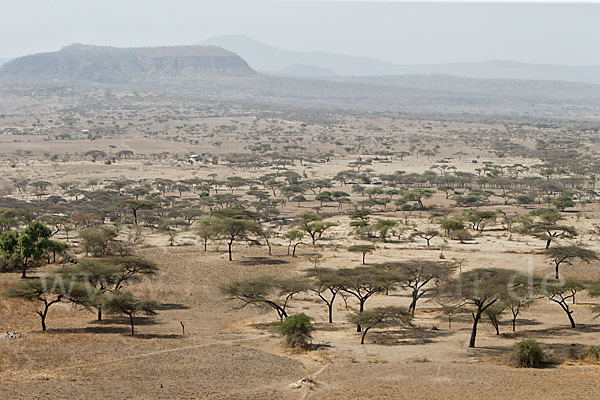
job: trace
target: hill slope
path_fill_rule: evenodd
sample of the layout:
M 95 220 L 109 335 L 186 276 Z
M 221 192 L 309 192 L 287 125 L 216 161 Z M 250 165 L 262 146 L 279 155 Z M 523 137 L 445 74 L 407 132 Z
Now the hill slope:
M 81 45 L 76 44 L 64 48 L 57 52 L 41 53 L 18 58 L 8 62 L 0 67 L 0 75 L 17 80 L 27 79 L 38 80 L 48 79 L 69 80 L 78 80 L 107 83 L 166 78 L 170 79 L 175 78 L 198 79 L 217 76 L 251 76 L 255 74 L 245 61 L 235 54 L 218 47 L 200 46 L 186 46 L 139 48 L 121 48 Z

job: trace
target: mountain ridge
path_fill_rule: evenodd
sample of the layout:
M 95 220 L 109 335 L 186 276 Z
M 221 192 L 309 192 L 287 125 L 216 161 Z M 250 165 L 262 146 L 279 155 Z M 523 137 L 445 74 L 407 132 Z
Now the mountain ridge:
M 508 60 L 494 60 L 475 62 L 464 62 L 433 64 L 410 64 L 402 65 L 383 62 L 372 58 L 346 55 L 315 51 L 311 52 L 302 52 L 285 50 L 270 46 L 243 35 L 227 35 L 215 37 L 202 41 L 203 44 L 217 45 L 234 52 L 246 60 L 251 67 L 258 71 L 269 73 L 283 70 L 292 65 L 309 65 L 316 68 L 324 68 L 333 71 L 336 75 L 348 77 L 353 76 L 380 76 L 416 74 L 436 74 L 451 75 L 468 78 L 515 79 L 548 80 L 555 81 L 580 82 L 600 84 L 600 65 L 580 66 L 540 64 L 533 64 Z

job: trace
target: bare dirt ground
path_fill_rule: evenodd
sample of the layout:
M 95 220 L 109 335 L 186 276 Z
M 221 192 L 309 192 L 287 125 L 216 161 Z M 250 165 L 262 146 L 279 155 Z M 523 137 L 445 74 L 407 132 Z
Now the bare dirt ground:
M 139 321 L 137 337 L 128 336 L 127 321 L 113 318 L 100 322 L 94 321 L 94 314 L 64 306 L 51 311 L 48 334 L 41 334 L 34 312 L 38 304 L 18 303 L 2 299 L 0 314 L 7 330 L 19 330 L 26 335 L 21 339 L 1 339 L 3 399 L 93 398 L 137 399 L 152 398 L 479 398 L 483 397 L 508 399 L 524 396 L 531 398 L 562 395 L 571 398 L 594 398 L 599 392 L 599 368 L 568 359 L 551 368 L 534 370 L 518 369 L 505 365 L 505 357 L 515 339 L 534 336 L 559 357 L 564 357 L 587 344 L 597 343 L 600 327 L 586 309 L 586 299 L 580 299 L 575 312 L 582 327 L 573 333 L 566 325 L 566 318 L 554 305 L 542 303 L 526 311 L 514 335 L 507 324 L 502 324 L 502 336 L 496 336 L 491 326 L 482 325 L 477 349 L 467 349 L 470 322 L 466 315 L 455 319 L 451 331 L 427 304 L 421 308 L 416 321 L 419 329 L 412 331 L 387 330 L 369 333 L 367 344 L 360 346 L 359 336 L 345 319 L 345 313 L 357 307 L 350 299 L 348 311 L 340 301 L 334 310 L 334 325 L 327 324 L 325 307 L 307 296 L 300 296 L 292 306 L 293 311 L 303 311 L 315 317 L 318 329 L 313 341 L 317 349 L 304 353 L 290 352 L 267 325 L 274 317 L 273 313 L 263 313 L 251 308 L 236 310 L 220 296 L 216 288 L 217 283 L 266 273 L 284 276 L 308 267 L 304 261 L 283 256 L 284 248 L 276 248 L 274 259 L 282 263 L 263 265 L 255 260 L 264 255 L 262 251 L 244 250 L 232 264 L 225 262 L 225 255 L 211 251 L 205 253 L 197 246 L 146 248 L 141 253 L 158 262 L 163 269 L 155 281 L 139 284 L 138 291 L 164 299 L 157 321 Z M 399 294 L 377 297 L 370 306 L 404 303 L 408 300 Z M 310 377 L 316 384 L 311 388 L 289 389 L 288 384 Z M 186 335 L 182 336 L 179 321 L 185 321 Z M 337 258 L 332 264 L 343 265 L 344 261 Z

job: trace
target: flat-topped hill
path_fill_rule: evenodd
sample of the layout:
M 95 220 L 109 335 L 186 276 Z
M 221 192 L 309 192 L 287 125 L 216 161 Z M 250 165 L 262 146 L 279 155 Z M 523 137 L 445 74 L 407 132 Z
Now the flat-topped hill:
M 218 76 L 250 76 L 256 74 L 242 58 L 231 52 L 215 46 L 186 46 L 131 48 L 118 48 L 75 44 L 54 52 L 35 54 L 15 59 L 0 67 L 0 76 L 15 80 L 28 79 L 37 80 L 44 79 L 77 80 L 108 83 L 112 82 L 141 81 L 160 78 L 172 79 L 183 78 L 200 79 Z

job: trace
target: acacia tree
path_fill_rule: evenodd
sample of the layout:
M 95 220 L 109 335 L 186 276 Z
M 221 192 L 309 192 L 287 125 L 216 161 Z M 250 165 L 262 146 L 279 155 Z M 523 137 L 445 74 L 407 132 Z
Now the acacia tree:
M 482 232 L 486 225 L 491 222 L 495 221 L 496 215 L 497 214 L 493 211 L 466 210 L 465 210 L 463 219 L 472 225 L 471 226 L 474 230 L 478 232 Z
M 542 239 L 546 241 L 545 249 L 548 249 L 550 246 L 552 241 L 556 239 L 561 237 L 570 238 L 577 236 L 577 232 L 575 228 L 571 226 L 562 225 L 554 223 L 538 223 L 533 226 L 532 232 L 534 236 Z
M 119 207 L 125 208 L 129 210 L 134 218 L 134 224 L 137 225 L 138 223 L 138 210 L 151 209 L 156 208 L 156 204 L 152 201 L 144 200 L 128 199 L 120 202 L 118 204 Z
M 258 235 L 262 235 L 262 228 L 255 220 L 251 218 L 254 214 L 248 211 L 239 209 L 224 209 L 214 213 L 213 224 L 216 235 L 227 240 L 229 261 L 232 261 L 232 246 L 235 240 L 250 240 L 249 235 L 253 234 Z
M 296 253 L 297 246 L 301 244 L 302 244 L 302 240 L 304 236 L 304 232 L 300 230 L 296 229 L 294 229 L 287 231 L 283 236 L 284 238 L 289 240 L 289 242 L 287 248 L 287 255 L 290 255 L 290 248 L 293 244 L 292 258 L 294 258 Z
M 397 221 L 392 220 L 378 219 L 377 219 L 375 223 L 372 225 L 372 229 L 377 232 L 379 232 L 379 235 L 381 239 L 385 242 L 387 241 L 388 234 L 392 228 L 393 229 L 397 224 Z
M 508 299 L 514 289 L 526 285 L 526 278 L 516 271 L 507 269 L 489 269 L 482 268 L 469 271 L 462 272 L 458 278 L 447 280 L 445 284 L 441 285 L 439 292 L 439 296 L 446 299 L 459 301 L 461 300 L 475 308 L 472 313 L 473 321 L 469 346 L 475 348 L 478 324 L 487 309 L 503 299 Z
M 455 231 L 456 232 L 462 231 L 465 229 L 464 222 L 461 218 L 457 217 L 449 217 L 441 219 L 439 223 L 441 228 L 444 232 L 446 237 L 451 237 Z
M 440 232 L 434 229 L 428 229 L 424 231 L 419 231 L 412 233 L 411 237 L 419 237 L 425 240 L 426 240 L 427 246 L 430 246 L 430 242 L 434 237 L 439 236 Z
M 355 297 L 359 303 L 359 312 L 363 312 L 366 301 L 373 295 L 393 288 L 395 276 L 391 273 L 381 268 L 373 267 L 359 267 L 350 269 L 341 269 L 337 271 L 340 286 L 342 291 Z M 361 332 L 361 325 L 357 323 L 357 332 Z
M 387 307 L 378 307 L 373 309 L 355 313 L 350 316 L 349 321 L 364 328 L 361 337 L 361 344 L 364 344 L 365 337 L 369 330 L 373 328 L 381 328 L 395 326 L 413 327 L 411 322 L 412 316 L 403 307 L 389 306 Z
M 43 309 L 36 312 L 40 316 L 42 331 L 46 333 L 46 319 L 51 306 L 62 301 L 69 301 L 87 307 L 92 305 L 100 294 L 94 289 L 86 286 L 74 281 L 64 280 L 62 276 L 47 277 L 29 279 L 18 282 L 4 291 L 3 295 L 10 298 L 19 298 L 31 301 L 39 301 L 43 303 Z
M 409 201 L 416 201 L 420 210 L 425 208 L 423 201 L 424 198 L 431 198 L 436 191 L 434 189 L 420 188 L 412 189 L 403 192 L 402 195 L 404 200 Z
M 269 308 L 276 311 L 280 320 L 281 321 L 288 316 L 286 309 L 291 299 L 297 294 L 306 291 L 309 285 L 305 278 L 295 277 L 281 279 L 270 276 L 262 276 L 248 279 L 230 282 L 219 286 L 221 293 L 225 295 L 231 300 L 238 300 L 242 302 L 241 308 L 251 305 L 261 308 Z
M 487 316 L 490 322 L 495 329 L 496 335 L 500 335 L 499 326 L 500 322 L 500 318 L 506 310 L 506 305 L 502 302 L 497 302 L 492 306 L 486 309 L 484 314 Z
M 547 257 L 553 261 L 555 265 L 555 278 L 559 280 L 559 266 L 563 263 L 571 265 L 571 260 L 578 259 L 586 263 L 596 260 L 598 260 L 598 256 L 595 251 L 584 248 L 580 246 L 571 245 L 569 246 L 557 246 L 545 250 L 544 253 Z
M 554 283 L 548 283 L 544 280 L 543 280 L 542 294 L 549 300 L 559 305 L 568 317 L 571 327 L 575 329 L 576 325 L 572 316 L 573 310 L 570 309 L 569 304 L 569 300 L 574 301 L 577 292 L 581 290 L 585 289 L 585 284 L 579 280 L 570 278 L 561 282 L 553 284 Z
M 409 291 L 411 295 L 411 302 L 408 308 L 408 312 L 414 317 L 417 303 L 426 293 L 436 289 L 437 286 L 449 279 L 456 269 L 456 265 L 450 262 L 423 260 L 413 260 L 400 262 L 384 264 L 383 267 L 394 273 L 396 282 Z
M 452 324 L 452 317 L 457 313 L 464 307 L 466 303 L 462 299 L 458 299 L 438 297 L 434 300 L 440 306 L 443 316 L 447 317 L 448 327 L 449 330 L 452 329 L 451 322 Z
M 214 223 L 214 219 L 205 219 L 198 222 L 196 226 L 196 235 L 203 241 L 203 245 L 204 251 L 207 251 L 207 246 L 208 240 L 212 240 L 212 239 L 216 238 L 217 234 Z
M 336 225 L 335 223 L 329 222 L 324 221 L 323 217 L 319 216 L 318 214 L 312 213 L 303 213 L 297 216 L 296 227 L 302 231 L 310 235 L 312 242 L 313 246 L 316 245 L 316 241 L 321 239 L 324 232 L 328 229 Z
M 513 332 L 517 331 L 516 330 L 516 324 L 518 317 L 521 313 L 522 309 L 530 306 L 536 300 L 530 287 L 521 286 L 513 289 L 513 293 L 504 302 L 509 310 L 511 311 L 512 317 L 511 323 Z
M 314 293 L 327 305 L 328 311 L 328 322 L 332 324 L 332 319 L 333 305 L 338 292 L 342 289 L 342 285 L 336 271 L 329 269 L 319 268 L 321 269 L 313 269 L 309 272 L 309 276 L 315 278 L 310 287 L 310 290 Z M 330 293 L 328 297 L 326 297 L 326 292 Z
M 118 315 L 125 315 L 129 317 L 132 337 L 135 333 L 134 326 L 134 317 L 140 314 L 152 316 L 156 315 L 157 302 L 147 299 L 139 299 L 133 296 L 132 294 L 124 292 L 113 293 L 103 296 L 103 307 L 109 314 Z
M 376 248 L 377 247 L 373 244 L 365 244 L 361 245 L 355 245 L 348 247 L 348 251 L 356 253 L 362 253 L 362 264 L 365 265 L 365 258 L 367 253 L 372 253 Z
M 143 258 L 142 257 L 111 257 L 91 259 L 85 259 L 81 261 L 76 265 L 62 268 L 59 272 L 66 278 L 93 287 L 101 294 L 114 294 L 119 292 L 126 284 L 135 282 L 147 277 L 155 276 L 158 272 L 158 266 L 154 263 Z M 90 305 L 97 309 L 97 321 L 102 320 L 102 301 L 100 300 Z

